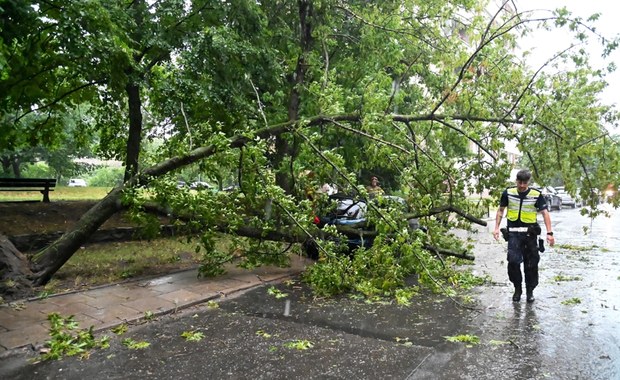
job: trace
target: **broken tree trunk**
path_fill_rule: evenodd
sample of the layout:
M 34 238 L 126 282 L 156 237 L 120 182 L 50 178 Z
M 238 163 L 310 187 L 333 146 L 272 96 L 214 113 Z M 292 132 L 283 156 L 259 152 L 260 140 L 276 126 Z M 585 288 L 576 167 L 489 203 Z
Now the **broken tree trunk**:
M 71 257 L 79 248 L 87 242 L 90 237 L 101 225 L 122 208 L 120 200 L 123 188 L 119 187 L 114 189 L 104 198 L 85 213 L 71 230 L 61 236 L 60 238 L 39 254 L 35 255 L 32 261 L 32 269 L 34 273 L 33 285 L 44 285 L 51 279 L 52 275 L 58 271 Z
M 27 293 L 30 288 L 30 282 L 33 274 L 30 269 L 28 259 L 24 254 L 17 250 L 11 241 L 5 236 L 0 234 L 0 294 L 15 296 L 23 293 Z

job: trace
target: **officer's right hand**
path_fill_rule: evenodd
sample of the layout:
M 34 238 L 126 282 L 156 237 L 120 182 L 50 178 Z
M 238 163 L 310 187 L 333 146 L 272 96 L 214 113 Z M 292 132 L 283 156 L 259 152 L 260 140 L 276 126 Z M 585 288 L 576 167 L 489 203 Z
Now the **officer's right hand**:
M 493 233 L 493 238 L 494 236 L 495 240 L 499 240 L 500 233 L 499 229 L 495 229 Z

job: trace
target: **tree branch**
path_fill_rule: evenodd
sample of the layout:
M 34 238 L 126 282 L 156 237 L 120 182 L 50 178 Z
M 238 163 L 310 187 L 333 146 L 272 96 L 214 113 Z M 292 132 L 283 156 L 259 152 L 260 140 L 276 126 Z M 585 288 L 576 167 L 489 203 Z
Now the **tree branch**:
M 27 115 L 34 112 L 40 111 L 44 109 L 49 108 L 56 104 L 60 103 L 60 101 L 74 93 L 79 91 L 90 86 L 105 83 L 105 81 L 95 81 L 93 82 L 86 83 L 63 94 L 59 97 L 53 100 L 53 101 L 35 109 L 32 109 L 27 111 L 15 119 L 15 123 L 20 120 Z

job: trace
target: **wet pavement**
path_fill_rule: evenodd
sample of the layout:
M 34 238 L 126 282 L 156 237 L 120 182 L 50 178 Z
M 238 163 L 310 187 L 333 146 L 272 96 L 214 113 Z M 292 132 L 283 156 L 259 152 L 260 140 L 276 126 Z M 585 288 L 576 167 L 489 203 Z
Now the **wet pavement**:
M 131 325 L 128 332 L 119 337 L 106 330 L 111 339 L 111 348 L 96 350 L 85 360 L 69 358 L 58 361 L 30 364 L 27 360 L 37 357 L 34 352 L 23 351 L 0 359 L 0 378 L 23 379 L 176 378 L 285 379 L 291 378 L 346 379 L 620 379 L 620 248 L 619 213 L 592 221 L 579 215 L 578 208 L 551 213 L 557 244 L 543 253 L 540 265 L 540 284 L 535 293 L 537 299 L 533 304 L 511 302 L 512 287 L 507 278 L 505 267 L 505 242 L 494 242 L 488 229 L 469 236 L 476 242 L 475 272 L 491 276 L 491 282 L 474 290 L 470 295 L 473 302 L 466 308 L 447 298 L 421 292 L 408 307 L 388 303 L 370 303 L 348 296 L 330 299 L 316 299 L 300 281 L 286 281 L 275 284 L 257 284 L 249 290 L 218 299 L 218 308 L 198 304 L 172 314 L 161 315 L 153 321 Z M 446 337 L 465 334 L 477 336 L 481 343 L 473 345 L 449 342 Z M 149 342 L 150 346 L 141 350 L 130 350 L 120 343 L 125 338 Z M 205 338 L 198 342 L 188 342 L 180 336 L 187 331 L 202 332 Z
M 46 316 L 55 312 L 63 316 L 73 316 L 76 322 L 85 327 L 93 326 L 94 331 L 106 330 L 124 323 L 139 323 L 151 318 L 172 313 L 213 300 L 220 300 L 246 290 L 262 285 L 284 280 L 301 273 L 313 261 L 292 254 L 289 267 L 284 268 L 269 266 L 247 270 L 242 269 L 230 264 L 225 266 L 226 274 L 213 278 L 197 278 L 197 269 L 181 271 L 160 277 L 93 288 L 88 290 L 61 294 L 43 298 L 16 301 L 0 306 L 0 357 L 6 356 L 21 348 L 38 349 L 49 339 L 49 323 Z
M 536 300 L 533 304 L 509 302 L 512 286 L 507 280 L 502 264 L 502 273 L 497 273 L 492 265 L 484 269 L 497 281 L 497 287 L 481 288 L 477 299 L 485 311 L 472 321 L 479 329 L 481 342 L 487 342 L 452 358 L 452 362 L 462 362 L 467 369 L 461 378 L 468 379 L 502 378 L 511 379 L 620 379 L 620 255 L 620 232 L 617 227 L 620 223 L 620 212 L 616 211 L 611 218 L 601 217 L 593 221 L 579 214 L 579 209 L 565 209 L 551 214 L 556 243 L 555 248 L 549 248 L 541 255 L 540 270 L 540 283 L 535 292 Z M 481 249 L 480 262 L 493 263 L 490 258 L 485 259 L 484 255 L 493 255 L 492 250 Z M 456 365 L 454 369 L 443 375 L 449 379 L 460 370 Z

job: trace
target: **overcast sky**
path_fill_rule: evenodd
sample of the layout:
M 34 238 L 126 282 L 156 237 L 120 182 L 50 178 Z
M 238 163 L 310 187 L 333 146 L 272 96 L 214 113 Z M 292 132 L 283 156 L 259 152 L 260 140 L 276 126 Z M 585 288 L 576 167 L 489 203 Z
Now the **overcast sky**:
M 591 15 L 595 13 L 601 13 L 600 17 L 595 23 L 597 32 L 606 37 L 613 38 L 620 34 L 620 3 L 612 0 L 515 0 L 518 11 L 522 12 L 528 10 L 538 10 L 536 14 L 544 17 L 552 14 L 548 11 L 542 11 L 555 9 L 565 6 L 573 15 L 580 16 L 584 21 Z M 560 31 L 552 32 L 536 32 L 531 39 L 521 42 L 524 48 L 529 47 L 534 53 L 531 59 L 532 67 L 536 69 L 556 53 L 570 46 L 573 40 L 567 28 Z M 617 49 L 608 59 L 615 62 L 618 67 L 617 71 L 609 75 L 607 79 L 609 86 L 602 95 L 601 100 L 607 104 L 616 104 L 617 108 L 620 102 L 618 95 L 620 94 L 620 49 Z M 590 36 L 591 42 L 585 47 L 590 54 L 591 64 L 596 68 L 607 67 L 606 62 L 600 57 L 602 50 L 594 36 Z

